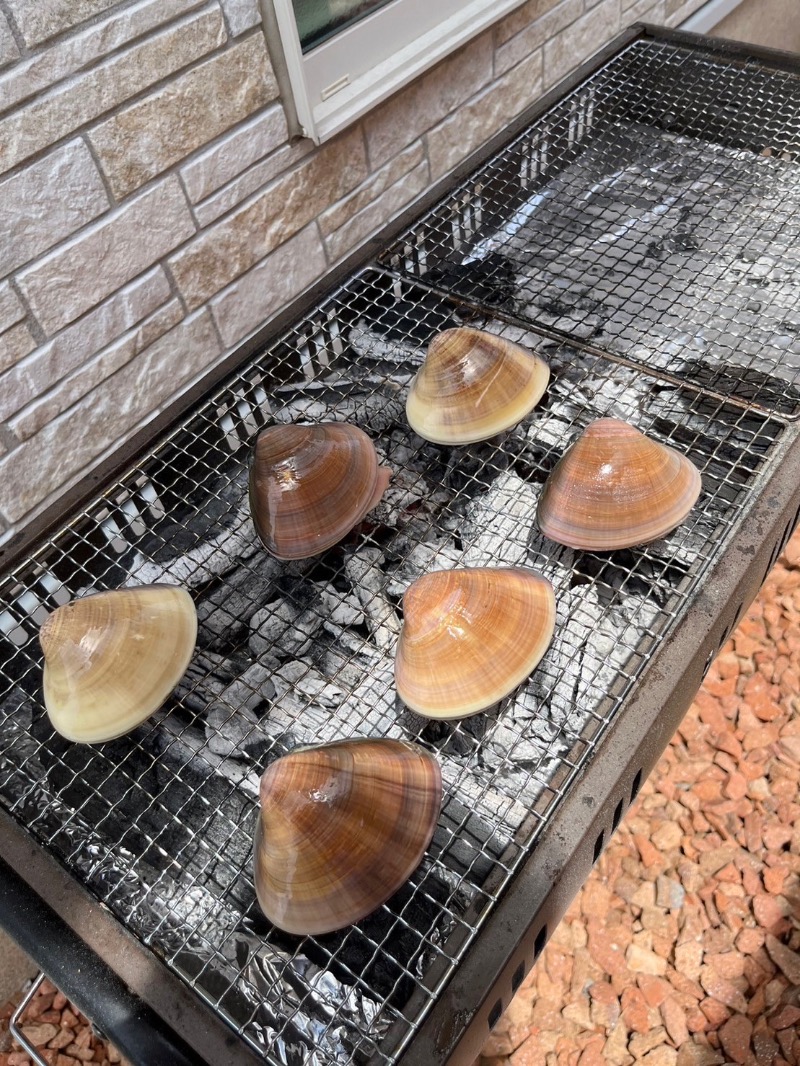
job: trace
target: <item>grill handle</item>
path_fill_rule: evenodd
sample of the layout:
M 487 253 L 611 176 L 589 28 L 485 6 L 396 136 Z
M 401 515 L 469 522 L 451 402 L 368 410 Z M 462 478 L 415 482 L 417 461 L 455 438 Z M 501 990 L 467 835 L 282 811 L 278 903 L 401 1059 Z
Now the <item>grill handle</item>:
M 39 1054 L 37 1048 L 32 1045 L 19 1027 L 18 1023 L 23 1013 L 36 994 L 45 977 L 44 973 L 40 972 L 30 988 L 12 1015 L 9 1022 L 9 1031 L 14 1039 L 37 1066 L 48 1066 L 48 1063 Z
M 80 938 L 52 908 L 41 899 L 4 860 L 0 859 L 0 924 L 40 967 L 46 967 L 46 975 L 119 1050 L 130 1062 L 142 1066 L 206 1066 L 206 1060 L 195 1053 L 170 1029 L 158 1014 L 131 991 L 121 980 Z M 26 1046 L 26 1052 L 38 1066 L 48 1066 L 44 1060 Z M 38 986 L 37 981 L 15 1014 L 16 1020 Z M 14 1039 L 20 1039 L 18 1029 Z

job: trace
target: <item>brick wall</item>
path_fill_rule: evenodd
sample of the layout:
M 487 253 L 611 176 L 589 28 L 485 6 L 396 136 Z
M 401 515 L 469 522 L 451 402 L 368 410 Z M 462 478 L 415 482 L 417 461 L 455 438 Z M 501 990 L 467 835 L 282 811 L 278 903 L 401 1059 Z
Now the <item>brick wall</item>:
M 307 141 L 290 143 L 276 80 L 269 59 L 256 0 L 0 0 L 0 542 L 54 500 L 276 312 L 626 25 L 638 20 L 678 26 L 703 0 L 531 0 L 331 141 L 318 148 Z

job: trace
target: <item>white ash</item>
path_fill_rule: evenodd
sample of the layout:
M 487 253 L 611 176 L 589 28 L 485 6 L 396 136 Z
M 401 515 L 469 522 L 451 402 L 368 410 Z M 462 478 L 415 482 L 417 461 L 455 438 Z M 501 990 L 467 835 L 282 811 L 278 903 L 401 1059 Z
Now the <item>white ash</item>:
M 538 502 L 538 489 L 512 472 L 507 471 L 497 477 L 487 492 L 470 501 L 465 511 L 462 530 L 463 548 L 462 566 L 478 567 L 490 565 L 507 566 L 526 565 L 528 558 L 528 538 Z
M 199 764 L 205 774 L 212 772 L 255 799 L 258 795 L 260 775 L 250 764 L 212 752 L 207 743 L 205 732 L 193 726 L 188 726 L 174 713 L 163 714 L 158 711 L 154 719 L 160 725 L 157 734 L 160 754 L 167 765 L 176 763 L 180 765 L 191 764 L 195 766 Z
M 409 585 L 424 575 L 434 571 L 449 570 L 463 565 L 463 551 L 450 539 L 440 538 L 436 540 L 418 543 L 396 569 L 392 571 L 386 585 L 386 591 L 390 596 L 402 597 Z
M 250 619 L 249 647 L 254 656 L 259 657 L 266 653 L 280 657 L 301 656 L 309 650 L 315 635 L 322 625 L 323 617 L 318 607 L 304 607 L 292 602 L 283 596 L 266 604 L 253 613 Z
M 208 706 L 205 723 L 205 728 L 209 749 L 219 755 L 230 756 L 243 749 L 259 717 L 255 712 L 275 696 L 275 686 L 273 680 L 275 673 L 275 661 L 271 659 L 264 663 L 257 662 L 248 667 L 241 676 L 230 682 Z
M 422 363 L 425 356 L 425 348 L 413 345 L 403 341 L 388 339 L 384 333 L 376 331 L 363 318 L 351 328 L 347 336 L 348 342 L 354 351 L 363 358 L 372 361 L 386 362 L 403 366 Z
M 391 602 L 386 593 L 386 577 L 383 565 L 385 561 L 382 551 L 378 548 L 364 547 L 356 554 L 351 554 L 345 559 L 344 570 L 361 603 L 372 640 L 382 651 L 394 651 L 400 629 L 400 621 Z
M 362 625 L 365 621 L 365 615 L 357 592 L 352 588 L 346 591 L 339 590 L 331 582 L 320 588 L 320 611 L 323 616 L 323 627 L 337 634 L 342 628 Z
M 599 706 L 606 697 L 638 642 L 635 638 L 648 628 L 648 616 L 653 623 L 658 617 L 658 607 L 643 600 L 636 604 L 636 622 L 634 626 L 620 607 L 609 607 L 600 602 L 596 583 L 591 583 L 563 591 L 557 600 L 557 620 L 553 641 L 530 680 L 530 692 L 540 697 L 550 720 L 571 737 L 576 737 L 593 714 L 599 716 Z M 636 640 L 632 645 L 626 642 L 628 635 Z
M 348 421 L 373 434 L 382 433 L 398 423 L 404 417 L 406 384 L 395 376 L 391 378 L 382 376 L 367 377 L 355 382 L 349 377 L 331 377 L 277 390 L 277 402 L 288 392 L 300 393 L 288 402 L 275 408 L 274 416 L 277 423 L 317 423 L 325 421 Z
M 245 753 L 247 741 L 251 738 L 258 725 L 259 718 L 246 704 L 234 708 L 226 703 L 217 702 L 209 708 L 205 722 L 205 733 L 208 750 L 216 755 L 227 757 Z
M 311 744 L 328 743 L 353 737 L 386 736 L 404 740 L 405 734 L 398 722 L 395 703 L 393 658 L 377 654 L 369 661 L 369 674 L 357 669 L 352 686 L 335 683 L 310 663 L 296 661 L 281 668 L 273 677 L 277 695 L 258 726 L 265 735 L 292 739 L 296 744 Z
M 346 694 L 346 689 L 338 685 L 320 671 L 311 663 L 298 659 L 282 665 L 273 672 L 272 679 L 276 695 L 281 697 L 296 691 L 312 701 L 331 709 L 341 706 Z
M 250 517 L 248 505 L 242 505 L 234 515 L 229 526 L 178 557 L 164 562 L 156 562 L 139 555 L 131 567 L 130 576 L 133 582 L 142 584 L 159 583 L 185 586 L 192 588 L 234 569 L 240 559 L 245 558 L 262 549 Z
M 378 524 L 391 528 L 397 528 L 403 525 L 409 514 L 425 511 L 429 513 L 432 521 L 435 513 L 449 498 L 445 492 L 417 471 L 393 467 L 389 485 L 378 504 L 368 513 L 367 520 L 370 524 Z
M 197 604 L 198 625 L 203 630 L 205 646 L 212 648 L 229 643 L 240 631 L 247 627 L 248 619 L 259 606 L 269 599 L 275 590 L 276 582 L 286 574 L 288 568 L 294 574 L 301 574 L 307 565 L 292 564 L 290 568 L 284 563 L 269 555 L 260 544 L 252 554 L 241 560 L 239 567 L 228 580 L 202 597 Z

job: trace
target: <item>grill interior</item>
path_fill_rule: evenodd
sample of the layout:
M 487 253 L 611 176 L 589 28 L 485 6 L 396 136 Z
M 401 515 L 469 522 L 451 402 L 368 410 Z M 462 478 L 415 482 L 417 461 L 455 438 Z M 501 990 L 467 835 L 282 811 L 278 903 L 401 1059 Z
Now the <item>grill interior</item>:
M 797 277 L 800 192 L 797 173 L 800 144 L 800 79 L 796 73 L 766 69 L 659 41 L 637 40 L 535 122 L 389 247 L 380 260 L 388 267 L 538 325 L 695 384 L 794 417 L 800 410 L 800 318 Z
M 772 470 L 798 404 L 792 346 L 780 349 L 775 338 L 789 279 L 763 281 L 762 346 L 757 361 L 744 342 L 746 305 L 754 286 L 748 271 L 715 273 L 717 262 L 742 262 L 738 228 L 712 224 L 713 200 L 699 174 L 725 186 L 725 221 L 735 203 L 752 210 L 737 182 L 773 205 L 774 233 L 759 223 L 760 257 L 788 254 L 794 160 L 785 159 L 798 101 L 796 78 L 719 62 L 661 42 L 638 41 L 553 109 L 390 248 L 382 261 L 358 273 L 252 358 L 99 498 L 73 518 L 0 585 L 0 671 L 7 694 L 0 705 L 0 803 L 268 1063 L 395 1063 L 541 834 L 581 768 L 591 759 L 659 643 L 677 626 Z M 440 758 L 446 798 L 433 845 L 409 884 L 359 926 L 323 937 L 293 938 L 270 928 L 255 904 L 250 867 L 259 775 L 265 764 L 297 745 L 372 734 L 416 740 Z M 430 569 L 456 565 L 530 565 L 554 584 L 559 614 L 554 642 L 531 678 L 490 713 L 451 723 L 430 723 L 398 705 L 393 685 L 393 657 L 406 585 Z M 47 611 L 87 591 L 155 581 L 183 584 L 194 596 L 200 624 L 197 650 L 188 674 L 166 706 L 133 734 L 93 749 L 67 743 L 52 732 L 43 709 L 38 628 Z M 533 521 L 541 485 L 568 444 L 593 418 L 620 417 L 687 455 L 702 470 L 703 492 L 688 520 L 670 536 L 645 548 L 601 554 L 570 551 L 542 538 Z M 272 422 L 351 420 L 367 431 L 394 477 L 384 500 L 343 543 L 307 563 L 277 563 L 260 548 L 248 515 L 247 468 L 255 433 Z M 487 443 L 449 449 L 423 442 L 409 431 L 404 415 L 405 391 L 434 332 L 459 323 L 485 328 L 536 349 L 551 366 L 552 381 L 538 408 L 517 427 Z M 643 269 L 643 241 L 670 241 L 659 207 L 672 185 L 703 221 L 699 247 L 675 248 Z M 705 324 L 720 340 L 695 354 L 669 315 L 687 321 L 705 298 Z M 602 303 L 602 328 L 593 324 L 599 302 L 585 290 L 610 277 L 610 255 L 624 279 Z M 599 237 L 628 222 L 631 205 L 656 228 L 648 239 L 637 221 L 607 243 Z M 625 197 L 656 160 L 665 164 L 633 205 Z M 777 102 L 768 122 L 747 119 L 766 93 Z M 720 84 L 724 74 L 738 95 L 736 117 Z M 691 127 L 703 92 L 710 95 L 701 126 Z M 735 117 L 739 124 L 723 143 L 710 140 Z M 737 142 L 752 128 L 762 139 L 746 148 Z M 759 156 L 766 134 L 779 155 Z M 652 287 L 666 295 L 655 317 Z M 598 192 L 574 207 L 590 185 Z M 577 245 L 571 226 L 588 233 Z

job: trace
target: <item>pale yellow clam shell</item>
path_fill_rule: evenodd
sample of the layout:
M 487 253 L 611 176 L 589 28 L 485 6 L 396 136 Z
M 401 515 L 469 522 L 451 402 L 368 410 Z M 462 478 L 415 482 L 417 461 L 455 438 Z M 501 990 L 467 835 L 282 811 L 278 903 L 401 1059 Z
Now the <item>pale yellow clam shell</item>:
M 121 736 L 138 726 L 165 702 L 187 669 L 196 644 L 197 616 L 193 601 L 186 590 L 168 585 L 145 585 L 96 593 L 73 601 L 54 610 L 40 626 L 39 637 L 45 660 L 43 678 L 45 706 L 54 729 L 70 741 L 96 744 Z
M 521 684 L 538 664 L 552 639 L 555 623 L 555 596 L 550 582 L 533 571 L 521 567 L 473 568 L 431 572 L 409 585 L 403 600 L 403 623 L 395 658 L 395 683 L 400 698 L 409 708 L 427 717 L 444 719 L 468 716 L 491 707 Z
M 486 440 L 515 425 L 533 409 L 545 391 L 550 377 L 549 368 L 539 356 L 519 345 L 488 332 L 468 327 L 458 327 L 439 332 L 429 344 L 425 360 L 411 383 L 406 404 L 406 415 L 410 426 L 421 437 L 432 442 L 448 445 L 466 444 Z
M 700 473 L 692 462 L 675 449 L 649 438 L 627 422 L 612 417 L 593 421 L 562 456 L 545 483 L 537 509 L 537 524 L 542 533 L 554 541 L 579 550 L 607 551 L 647 544 L 664 536 L 683 522 L 696 502 L 702 488 Z
M 254 881 L 259 905 L 268 919 L 285 932 L 301 935 L 319 935 L 346 927 L 370 914 L 402 887 L 419 864 L 431 840 L 438 819 L 442 798 L 441 772 L 436 759 L 418 745 L 390 739 L 368 738 L 295 749 L 270 765 L 262 776 L 260 787 L 261 811 L 256 825 L 254 845 Z

